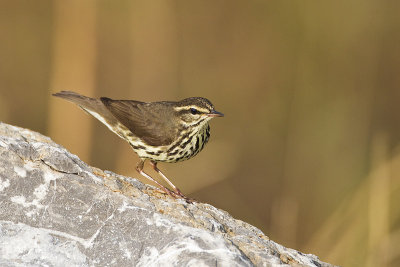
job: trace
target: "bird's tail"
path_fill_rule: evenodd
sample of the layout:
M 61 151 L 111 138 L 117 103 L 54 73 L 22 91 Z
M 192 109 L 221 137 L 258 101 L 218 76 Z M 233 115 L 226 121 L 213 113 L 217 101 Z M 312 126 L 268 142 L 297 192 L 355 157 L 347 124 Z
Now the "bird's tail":
M 88 109 L 92 111 L 97 111 L 99 108 L 99 106 L 102 102 L 100 100 L 81 95 L 75 92 L 69 91 L 60 91 L 62 92 L 54 93 L 53 96 L 54 96 L 62 98 L 78 105 L 82 108 L 84 109 Z
M 117 120 L 101 101 L 100 99 L 97 99 L 78 94 L 78 93 L 70 91 L 62 91 L 57 93 L 53 94 L 53 96 L 59 97 L 71 102 L 77 105 L 85 111 L 100 121 L 108 127 L 113 131 L 112 126 L 119 124 Z

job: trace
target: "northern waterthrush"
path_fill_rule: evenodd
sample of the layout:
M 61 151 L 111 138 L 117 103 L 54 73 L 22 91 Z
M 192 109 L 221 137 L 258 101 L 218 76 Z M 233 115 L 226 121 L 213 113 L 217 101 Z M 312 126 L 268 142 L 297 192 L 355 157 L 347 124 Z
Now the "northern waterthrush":
M 155 183 L 171 197 L 181 197 L 187 200 L 189 199 L 157 168 L 157 162 L 180 162 L 191 158 L 201 151 L 208 141 L 210 134 L 210 127 L 208 121 L 214 117 L 222 117 L 223 114 L 215 110 L 213 104 L 207 99 L 200 97 L 192 97 L 176 102 L 170 101 L 152 102 L 148 103 L 132 100 L 115 100 L 105 97 L 98 99 L 87 97 L 71 91 L 62 91 L 52 95 L 67 100 L 74 103 L 106 125 L 109 129 L 128 142 L 138 155 L 140 159 L 136 169 L 140 174 Z M 173 191 L 165 187 L 143 171 L 145 159 L 149 159 L 151 164 L 154 169 L 173 189 Z

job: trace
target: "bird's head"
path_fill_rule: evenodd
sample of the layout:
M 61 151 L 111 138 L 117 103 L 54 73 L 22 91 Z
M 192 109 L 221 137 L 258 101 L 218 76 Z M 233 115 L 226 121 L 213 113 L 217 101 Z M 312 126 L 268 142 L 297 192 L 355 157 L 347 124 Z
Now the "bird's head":
M 208 99 L 200 97 L 190 97 L 192 98 L 187 98 L 176 103 L 176 105 L 174 108 L 178 118 L 182 121 L 183 124 L 189 127 L 197 127 L 201 128 L 210 120 L 215 117 L 221 117 L 225 116 L 220 112 L 216 111 L 213 105 Z

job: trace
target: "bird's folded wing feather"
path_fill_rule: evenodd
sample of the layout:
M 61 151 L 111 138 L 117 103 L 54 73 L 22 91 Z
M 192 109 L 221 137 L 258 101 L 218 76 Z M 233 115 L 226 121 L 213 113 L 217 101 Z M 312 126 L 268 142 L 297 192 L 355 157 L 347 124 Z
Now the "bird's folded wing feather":
M 157 110 L 157 104 L 156 106 L 143 102 L 131 100 L 114 100 L 104 97 L 100 99 L 103 103 L 114 116 L 137 137 L 144 141 L 147 145 L 157 146 L 168 145 L 173 142 L 175 132 L 168 121 L 163 118 L 165 116 L 165 112 Z

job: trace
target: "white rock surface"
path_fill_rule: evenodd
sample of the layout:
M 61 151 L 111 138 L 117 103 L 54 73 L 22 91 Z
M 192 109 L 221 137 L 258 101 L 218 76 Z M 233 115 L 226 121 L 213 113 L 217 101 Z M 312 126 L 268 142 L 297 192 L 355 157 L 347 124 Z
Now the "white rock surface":
M 199 203 L 189 204 L 182 200 L 174 200 L 160 193 L 152 187 L 141 183 L 135 179 L 122 176 L 88 166 L 61 146 L 52 142 L 49 138 L 35 132 L 5 124 L 0 122 L 0 266 L 255 266 L 333 266 L 322 262 L 315 256 L 284 247 L 270 240 L 258 229 L 244 222 L 234 219 L 227 213 L 207 204 Z

